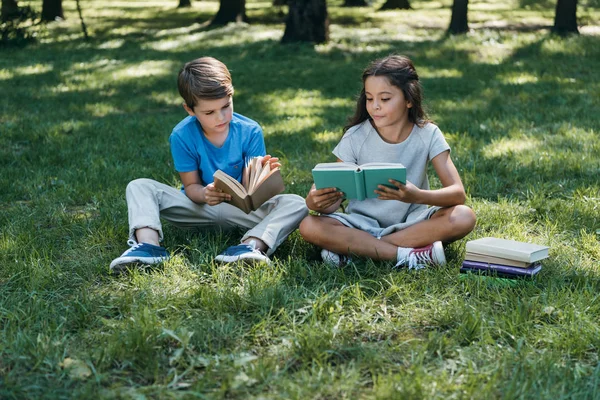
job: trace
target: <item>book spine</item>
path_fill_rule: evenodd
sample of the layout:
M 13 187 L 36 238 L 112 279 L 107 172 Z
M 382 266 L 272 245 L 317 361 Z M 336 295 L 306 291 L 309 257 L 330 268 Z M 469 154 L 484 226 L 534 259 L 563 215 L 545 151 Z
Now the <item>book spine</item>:
M 495 278 L 516 279 L 527 279 L 531 277 L 530 275 L 518 275 L 502 273 L 498 271 L 495 271 L 483 269 L 479 269 L 464 267 L 460 267 L 460 273 L 465 274 L 470 273 L 482 276 L 487 276 Z
M 527 268 L 514 267 L 505 265 L 494 264 L 482 262 L 473 261 L 465 260 L 462 265 L 463 268 L 467 268 L 473 270 L 483 270 L 497 272 L 503 274 L 523 276 L 532 276 L 536 274 L 541 269 L 541 265 L 539 263 L 535 263 L 531 266 Z
M 360 201 L 365 200 L 366 196 L 365 181 L 364 171 L 360 170 L 357 170 L 354 175 L 355 179 L 357 198 Z

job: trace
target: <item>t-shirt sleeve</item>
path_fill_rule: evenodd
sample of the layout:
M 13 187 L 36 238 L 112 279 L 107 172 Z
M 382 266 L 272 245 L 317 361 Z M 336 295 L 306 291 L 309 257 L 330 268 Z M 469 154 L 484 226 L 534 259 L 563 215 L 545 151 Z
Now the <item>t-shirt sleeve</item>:
M 199 161 L 187 144 L 182 139 L 179 135 L 172 134 L 169 138 L 171 152 L 174 164 L 175 170 L 179 172 L 189 172 L 199 170 Z
M 256 124 L 252 129 L 249 140 L 247 143 L 247 147 L 244 152 L 247 159 L 251 158 L 266 155 L 266 149 L 264 139 L 263 132 L 260 126 Z
M 344 162 L 354 163 L 357 164 L 358 162 L 358 158 L 354 151 L 354 147 L 352 144 L 352 136 L 350 132 L 346 132 L 338 144 L 333 150 L 332 153 L 338 158 Z
M 429 160 L 431 160 L 435 157 L 441 153 L 445 151 L 450 151 L 450 147 L 446 141 L 440 129 L 436 127 L 433 133 L 429 148 Z

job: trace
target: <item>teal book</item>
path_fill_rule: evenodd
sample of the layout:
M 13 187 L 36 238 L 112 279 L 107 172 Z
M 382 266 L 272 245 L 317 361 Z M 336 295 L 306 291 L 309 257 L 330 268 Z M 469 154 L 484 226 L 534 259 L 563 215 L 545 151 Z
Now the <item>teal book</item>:
M 345 198 L 363 200 L 367 198 L 377 198 L 378 196 L 374 191 L 378 189 L 378 185 L 384 185 L 392 188 L 396 188 L 389 183 L 389 178 L 406 184 L 406 169 L 401 163 L 369 163 L 361 165 L 357 165 L 352 163 L 338 162 L 333 163 L 322 163 L 318 164 L 313 168 L 312 173 L 316 188 L 320 189 L 334 187 L 339 191 L 344 192 Z

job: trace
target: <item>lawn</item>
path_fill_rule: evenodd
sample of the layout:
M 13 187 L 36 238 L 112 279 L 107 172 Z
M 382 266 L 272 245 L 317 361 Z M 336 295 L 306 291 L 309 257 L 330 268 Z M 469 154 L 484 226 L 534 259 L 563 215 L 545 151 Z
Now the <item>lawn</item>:
M 600 9 L 579 6 L 581 35 L 565 38 L 549 36 L 554 6 L 495 1 L 470 1 L 469 16 L 472 32 L 460 37 L 445 37 L 451 2 L 411 2 L 414 10 L 377 12 L 374 7 L 352 9 L 330 3 L 331 41 L 321 45 L 281 45 L 283 8 L 272 7 L 270 2 L 248 2 L 249 23 L 208 30 L 201 25 L 217 11 L 218 2 L 192 0 L 193 8 L 179 10 L 176 1 L 81 1 L 90 41 L 83 39 L 74 1 L 64 0 L 66 21 L 36 27 L 38 43 L 22 48 L 0 48 L 0 399 L 47 399 L 70 398 L 135 399 L 221 398 L 236 399 L 377 399 L 464 398 L 600 399 Z M 165 246 L 176 256 L 161 268 L 112 277 L 108 263 L 126 249 L 127 225 L 125 186 L 133 178 L 148 177 L 176 186 L 180 183 L 172 164 L 167 139 L 173 126 L 186 115 L 176 89 L 176 75 L 183 62 L 208 54 L 228 64 L 235 84 L 235 110 L 261 123 L 269 152 L 280 157 L 287 192 L 305 195 L 312 183 L 310 169 L 315 163 L 335 160 L 331 153 L 353 108 L 362 70 L 371 59 L 392 53 L 409 54 L 420 73 L 430 114 L 444 132 L 479 223 L 471 235 L 446 247 L 448 266 L 417 271 L 396 270 L 388 263 L 357 260 L 346 269 L 332 270 L 314 258 L 316 251 L 295 231 L 277 252 L 272 267 L 219 266 L 213 257 L 239 237 L 234 234 L 181 231 L 167 225 Z M 550 245 L 550 257 L 535 280 L 511 281 L 458 274 L 467 239 L 494 236 Z M 41 1 L 20 1 L 41 10 Z M 440 182 L 430 173 L 433 188 Z

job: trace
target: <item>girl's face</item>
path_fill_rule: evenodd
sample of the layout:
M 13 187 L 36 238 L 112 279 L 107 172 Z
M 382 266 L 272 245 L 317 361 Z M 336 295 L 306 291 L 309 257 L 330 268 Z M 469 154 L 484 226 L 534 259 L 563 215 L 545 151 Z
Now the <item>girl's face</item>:
M 406 100 L 401 89 L 391 84 L 387 78 L 382 76 L 370 76 L 365 81 L 366 107 L 367 111 L 371 117 L 375 126 L 379 129 L 401 123 L 406 123 L 408 120 L 408 109 L 412 107 L 412 104 Z

